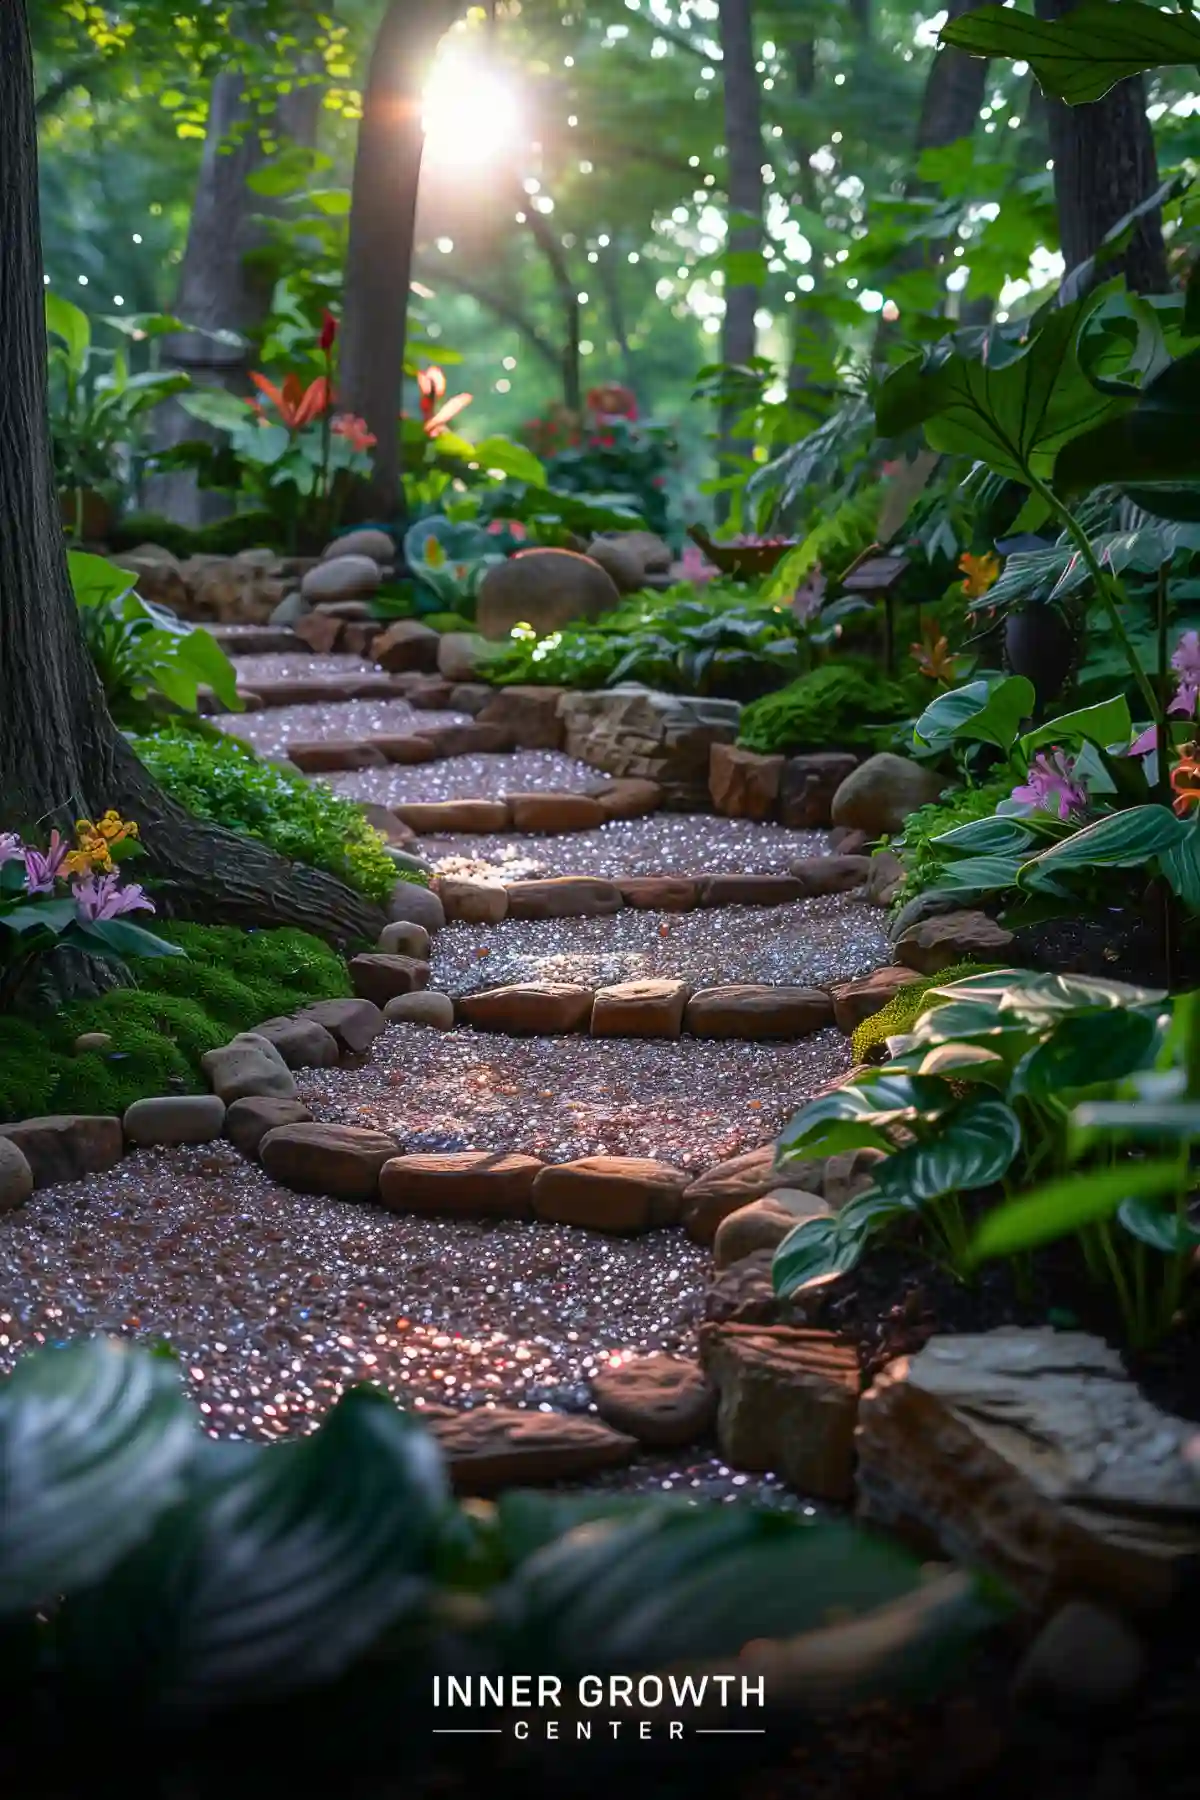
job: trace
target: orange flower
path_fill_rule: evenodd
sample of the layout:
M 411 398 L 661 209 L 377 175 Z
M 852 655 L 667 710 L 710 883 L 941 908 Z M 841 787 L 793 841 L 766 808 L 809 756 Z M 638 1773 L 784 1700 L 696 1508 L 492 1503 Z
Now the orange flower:
M 64 866 L 70 874 L 87 876 L 95 868 L 104 873 L 111 871 L 113 864 L 111 851 L 114 845 L 139 837 L 139 828 L 135 821 L 122 821 L 116 810 L 111 809 L 95 823 L 84 818 L 76 822 L 77 848 L 66 856 Z
M 330 427 L 332 434 L 347 439 L 355 451 L 367 452 L 377 444 L 377 436 L 371 432 L 363 419 L 353 414 L 340 414 L 333 419 Z
M 436 364 L 418 372 L 417 379 L 424 433 L 434 439 L 446 429 L 450 421 L 472 401 L 472 394 L 459 394 L 439 406 L 446 393 L 447 383 L 444 371 Z
M 1001 567 L 998 557 L 990 554 L 977 555 L 965 553 L 959 558 L 958 567 L 966 577 L 960 585 L 963 593 L 973 598 L 982 597 L 999 578 Z
M 331 403 L 332 394 L 329 382 L 325 376 L 318 377 L 305 389 L 299 376 L 293 372 L 286 376 L 280 388 L 259 372 L 252 371 L 250 378 L 256 387 L 274 406 L 282 422 L 289 432 L 296 432 L 318 419 Z M 266 416 L 260 400 L 249 403 L 262 417 Z
M 1181 817 L 1192 807 L 1200 805 L 1200 744 L 1193 742 L 1182 747 L 1178 763 L 1171 772 L 1170 781 L 1175 797 L 1174 812 Z
M 936 622 L 932 620 L 925 620 L 922 631 L 923 643 L 910 645 L 910 655 L 922 675 L 936 682 L 951 685 L 956 673 L 947 638 L 939 634 Z

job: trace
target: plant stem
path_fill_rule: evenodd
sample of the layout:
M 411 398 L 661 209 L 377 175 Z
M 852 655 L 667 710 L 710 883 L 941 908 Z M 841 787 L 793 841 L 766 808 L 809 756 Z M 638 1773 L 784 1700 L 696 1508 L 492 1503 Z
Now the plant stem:
M 1153 685 L 1142 667 L 1128 634 L 1108 577 L 1096 557 L 1088 536 L 1068 509 L 1045 482 L 1030 474 L 1028 478 L 1032 488 L 1050 508 L 1079 552 L 1092 577 L 1098 595 L 1120 644 L 1136 684 L 1149 710 L 1151 721 L 1157 725 L 1161 722 L 1162 710 Z

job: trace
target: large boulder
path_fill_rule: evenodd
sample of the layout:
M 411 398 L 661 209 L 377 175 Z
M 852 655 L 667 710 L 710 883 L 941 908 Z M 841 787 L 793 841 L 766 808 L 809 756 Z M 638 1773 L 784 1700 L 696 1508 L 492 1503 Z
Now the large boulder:
M 840 1343 L 830 1334 L 781 1326 L 706 1325 L 701 1332 L 701 1360 L 718 1390 L 717 1439 L 723 1457 L 741 1470 L 774 1471 L 801 1493 L 829 1500 L 848 1500 L 853 1488 L 854 1438 L 859 1389 L 858 1359 L 852 1346 Z
M 311 568 L 303 577 L 300 590 L 303 598 L 311 604 L 354 599 L 374 593 L 381 584 L 381 567 L 374 557 L 342 553 Z
M 147 602 L 162 605 L 182 616 L 188 616 L 190 596 L 181 563 L 170 551 L 153 544 L 142 544 L 129 553 L 110 557 L 115 568 L 135 577 L 138 594 Z
M 775 1250 L 796 1226 L 810 1219 L 831 1216 L 831 1209 L 826 1201 L 818 1196 L 799 1189 L 779 1188 L 729 1214 L 718 1226 L 713 1247 L 715 1268 L 721 1270 L 763 1249 Z
M 0 1213 L 21 1207 L 32 1193 L 34 1184 L 32 1171 L 29 1162 L 18 1145 L 9 1139 L 0 1136 Z
M 781 823 L 791 828 L 822 829 L 830 825 L 833 799 L 839 788 L 856 767 L 857 759 L 852 753 L 830 751 L 796 755 L 786 759 L 780 778 L 778 814 Z
M 832 824 L 860 829 L 871 839 L 899 832 L 912 812 L 937 799 L 944 785 L 944 778 L 912 760 L 889 752 L 883 752 L 870 757 L 845 777 L 834 795 L 831 810 Z
M 398 1154 L 399 1144 L 387 1134 L 365 1127 L 314 1122 L 281 1125 L 265 1133 L 257 1149 L 265 1173 L 284 1185 L 301 1193 L 316 1194 L 343 1200 L 362 1201 L 377 1198 L 381 1169 Z
M 631 685 L 595 693 L 566 693 L 558 704 L 565 731 L 564 747 L 568 755 L 615 776 L 643 778 L 660 786 L 664 806 L 676 810 L 703 812 L 710 810 L 709 767 L 712 745 L 734 743 L 742 710 L 735 701 L 671 695 Z
M 375 638 L 372 652 L 374 661 L 391 673 L 418 672 L 432 672 L 437 670 L 440 640 L 436 631 L 416 619 L 398 619 Z
M 265 624 L 270 620 L 289 589 L 290 583 L 263 566 L 233 558 L 193 559 L 182 566 L 189 592 L 187 616 L 204 620 L 211 619 L 223 624 L 236 623 Z
M 0 1137 L 17 1147 L 31 1171 L 34 1185 L 39 1188 L 108 1171 L 120 1161 L 125 1145 L 120 1117 L 97 1115 L 47 1115 L 0 1127 Z M 9 1159 L 10 1176 L 20 1184 L 20 1166 Z
M 477 723 L 499 727 L 504 732 L 506 741 L 515 749 L 556 749 L 562 746 L 565 728 L 558 711 L 559 701 L 566 690 L 558 687 L 515 684 L 495 691 L 476 715 Z
M 474 632 L 456 632 L 441 633 L 437 648 L 436 665 L 439 674 L 447 680 L 457 683 L 470 683 L 486 659 L 488 652 L 486 641 Z
M 909 927 L 897 941 L 895 952 L 898 963 L 919 974 L 933 975 L 963 962 L 972 961 L 999 963 L 1004 961 L 1013 943 L 1013 933 L 981 911 L 965 910 L 929 918 Z
M 892 1362 L 863 1398 L 857 1444 L 859 1506 L 867 1518 L 933 1542 L 957 1562 L 990 1568 L 1024 1601 L 1041 1611 L 1070 1599 L 1087 1598 L 1132 1611 L 1148 1611 L 1170 1602 L 1181 1590 L 1200 1553 L 1200 1484 L 1185 1455 L 1197 1426 L 1157 1408 L 1128 1376 L 1119 1352 L 1094 1336 L 1044 1327 L 932 1338 L 919 1354 Z
M 641 555 L 622 538 L 597 537 L 589 544 L 587 553 L 611 578 L 621 594 L 631 594 L 640 590 L 644 585 L 646 569 Z
M 718 743 L 712 746 L 709 769 L 709 786 L 714 810 L 721 816 L 764 820 L 772 816 L 778 795 L 785 758 L 781 755 L 762 755 L 738 746 Z
M 499 640 L 508 637 L 516 624 L 528 624 L 541 636 L 573 623 L 593 619 L 618 605 L 621 594 L 609 574 L 589 557 L 565 550 L 543 548 L 523 551 L 488 569 L 480 585 L 475 620 L 484 638 Z
M 570 1162 L 543 1167 L 533 1186 L 533 1208 L 537 1217 L 549 1221 L 620 1234 L 639 1232 L 678 1221 L 682 1193 L 688 1184 L 688 1175 L 667 1164 L 647 1158 L 599 1155 Z
M 334 538 L 322 552 L 321 561 L 325 563 L 349 556 L 367 557 L 382 567 L 392 566 L 396 560 L 396 547 L 390 535 L 380 528 L 362 527 Z

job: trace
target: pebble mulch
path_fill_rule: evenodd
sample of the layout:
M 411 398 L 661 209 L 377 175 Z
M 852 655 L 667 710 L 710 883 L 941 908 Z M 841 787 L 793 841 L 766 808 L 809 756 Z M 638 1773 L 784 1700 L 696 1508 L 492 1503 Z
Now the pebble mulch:
M 804 1098 L 845 1072 L 850 1063 L 848 1040 L 832 1027 L 795 1042 L 608 1040 L 578 1036 L 511 1038 L 459 1029 L 444 1033 L 417 1025 L 396 1025 L 373 1044 L 370 1060 L 362 1069 L 305 1070 L 296 1074 L 300 1096 L 320 1119 L 376 1127 L 399 1136 L 408 1152 L 494 1149 L 527 1153 L 555 1163 L 600 1153 L 657 1158 L 694 1173 L 774 1138 Z
M 326 778 L 335 791 L 346 798 L 385 805 L 476 798 L 496 798 L 508 793 L 540 791 L 594 792 L 612 779 L 585 764 L 552 750 L 528 750 L 509 753 L 470 753 L 430 763 L 339 773 Z M 414 717 L 431 725 L 461 721 L 455 716 L 419 713 Z
M 401 1405 L 513 1403 L 541 1410 L 586 1410 L 589 1375 L 621 1353 L 658 1349 L 691 1351 L 710 1256 L 676 1230 L 629 1241 L 547 1224 L 426 1220 L 287 1192 L 224 1143 L 189 1150 L 135 1153 L 108 1175 L 37 1193 L 0 1233 L 0 1369 L 9 1370 L 22 1352 L 96 1331 L 170 1345 L 212 1435 L 270 1440 L 310 1430 L 344 1388 L 362 1381 L 379 1382 Z M 713 1455 L 680 1451 L 647 1458 L 612 1485 L 724 1498 L 785 1498 L 773 1478 L 737 1475 Z
M 285 754 L 289 743 L 334 740 L 368 741 L 373 735 L 403 736 L 444 726 L 470 723 L 466 715 L 449 712 L 419 711 L 402 698 L 345 700 L 286 706 L 251 713 L 219 715 L 211 723 L 252 745 L 258 753 L 268 756 Z M 364 800 L 376 797 L 366 793 L 353 796 Z M 377 771 L 386 782 L 388 771 Z
M 421 851 L 438 873 L 509 880 L 582 873 L 608 878 L 664 874 L 698 876 L 721 873 L 786 873 L 791 860 L 825 853 L 827 834 L 716 816 L 661 812 L 641 818 L 615 821 L 597 829 L 554 837 L 523 836 L 515 833 L 423 837 Z M 335 780 L 371 779 L 369 775 Z
M 771 908 L 739 907 L 703 908 L 675 915 L 628 908 L 612 917 L 530 921 L 506 920 L 492 925 L 454 924 L 435 936 L 429 985 L 455 995 L 514 982 L 545 981 L 572 982 L 595 987 L 638 979 L 661 978 L 686 979 L 693 988 L 743 982 L 779 985 L 822 985 L 868 973 L 887 960 L 888 943 L 880 910 L 838 895 Z
M 309 681 L 332 677 L 366 676 L 378 673 L 378 665 L 357 656 L 336 653 L 318 654 L 300 647 L 295 651 L 235 655 L 231 658 L 240 688 L 253 690 L 256 682 Z

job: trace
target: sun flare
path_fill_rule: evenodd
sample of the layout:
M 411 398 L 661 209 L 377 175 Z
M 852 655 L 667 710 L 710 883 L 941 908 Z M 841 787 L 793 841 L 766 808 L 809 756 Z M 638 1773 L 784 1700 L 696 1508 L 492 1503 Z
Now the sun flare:
M 436 59 L 425 92 L 423 110 L 426 160 L 439 168 L 484 168 L 520 145 L 522 118 L 518 96 L 509 79 L 476 56 L 449 48 Z

